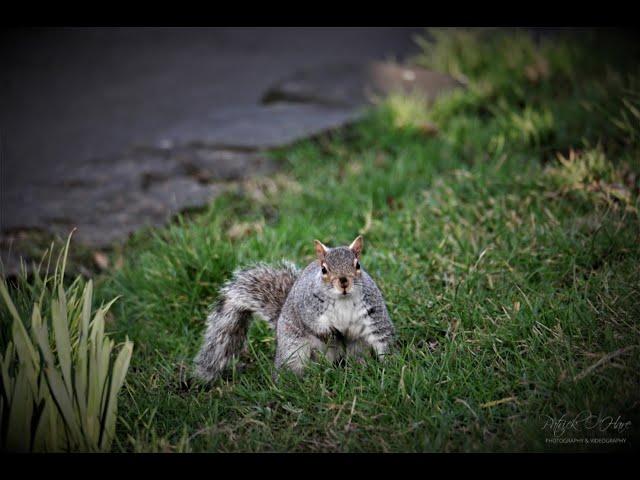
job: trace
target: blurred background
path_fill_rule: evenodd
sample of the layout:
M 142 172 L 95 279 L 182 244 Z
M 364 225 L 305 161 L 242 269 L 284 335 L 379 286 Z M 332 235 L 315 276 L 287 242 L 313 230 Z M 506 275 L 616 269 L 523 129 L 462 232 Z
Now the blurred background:
M 52 234 L 64 235 L 77 226 L 77 240 L 92 247 L 105 247 L 145 225 L 159 225 L 179 210 L 207 203 L 217 191 L 216 184 L 272 169 L 260 152 L 345 125 L 356 118 L 367 98 L 367 88 L 371 86 L 370 62 L 401 62 L 419 50 L 414 38 L 423 28 L 315 28 L 38 28 L 3 30 L 0 46 L 0 137 L 2 168 L 1 201 L 2 261 L 10 271 L 17 269 L 17 253 L 26 238 Z M 383 92 L 395 82 L 406 82 L 401 71 L 387 72 Z

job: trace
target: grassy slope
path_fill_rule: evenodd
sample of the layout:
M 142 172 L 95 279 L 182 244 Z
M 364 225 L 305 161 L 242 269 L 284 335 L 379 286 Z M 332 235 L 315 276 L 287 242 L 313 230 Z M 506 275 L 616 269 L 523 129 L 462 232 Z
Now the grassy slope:
M 436 451 L 560 449 L 544 445 L 544 417 L 588 410 L 638 420 L 639 341 L 638 146 L 639 75 L 617 75 L 602 62 L 639 65 L 633 42 L 611 50 L 598 39 L 599 50 L 585 39 L 553 42 L 538 49 L 525 37 L 457 35 L 448 32 L 416 62 L 468 77 L 469 89 L 426 109 L 418 99 L 390 98 L 352 130 L 279 152 L 284 173 L 272 179 L 254 181 L 217 200 L 207 211 L 132 242 L 126 266 L 101 289 L 103 296 L 123 295 L 115 307 L 114 330 L 135 340 L 134 358 L 120 406 L 119 448 L 128 450 L 303 451 Z M 348 365 L 342 369 L 315 363 L 302 380 L 286 375 L 277 386 L 271 380 L 274 337 L 264 323 L 253 323 L 247 370 L 207 388 L 188 380 L 189 363 L 197 350 L 208 305 L 215 300 L 217 289 L 235 267 L 253 261 L 289 258 L 301 265 L 311 262 L 313 237 L 331 245 L 348 243 L 359 232 L 366 234 L 363 264 L 381 287 L 400 336 L 396 352 L 385 364 Z M 613 351 L 619 355 L 593 370 L 588 368 Z M 430 136 L 423 122 L 435 122 L 439 133 Z

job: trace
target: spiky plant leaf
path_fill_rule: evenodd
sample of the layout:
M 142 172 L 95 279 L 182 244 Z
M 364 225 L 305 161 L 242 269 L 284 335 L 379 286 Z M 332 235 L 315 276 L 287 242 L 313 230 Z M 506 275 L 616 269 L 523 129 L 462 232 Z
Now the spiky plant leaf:
M 0 446 L 11 451 L 107 451 L 111 446 L 115 432 L 118 393 L 124 382 L 133 346 L 127 339 L 114 357 L 114 343 L 104 331 L 105 316 L 115 299 L 98 309 L 91 320 L 93 285 L 90 281 L 85 285 L 80 276 L 65 288 L 63 279 L 69 245 L 68 241 L 58 258 L 53 276 L 46 273 L 41 276 L 38 266 L 32 283 L 23 285 L 16 294 L 25 296 L 19 305 L 24 305 L 27 298 L 32 304 L 31 315 L 23 320 L 10 295 L 4 279 L 0 283 L 0 295 L 12 317 L 11 338 L 4 352 L 0 353 L 1 366 L 0 419 L 7 424 L 0 426 L 4 438 L 0 438 Z

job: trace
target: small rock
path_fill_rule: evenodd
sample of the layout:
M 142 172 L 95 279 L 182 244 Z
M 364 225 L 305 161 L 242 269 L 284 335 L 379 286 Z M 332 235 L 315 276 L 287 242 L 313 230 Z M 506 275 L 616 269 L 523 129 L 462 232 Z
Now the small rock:
M 110 264 L 108 256 L 104 253 L 99 251 L 95 251 L 93 254 L 93 260 L 97 267 L 101 269 L 102 270 L 106 270 L 108 269 Z
M 392 62 L 369 62 L 367 63 L 323 65 L 312 68 L 298 71 L 291 76 L 280 81 L 265 93 L 262 100 L 264 104 L 279 103 L 304 103 L 338 107 L 350 107 L 363 105 L 378 97 L 396 93 L 410 94 L 416 92 L 430 101 L 443 93 L 464 86 L 461 82 L 448 75 L 418 67 L 403 66 Z

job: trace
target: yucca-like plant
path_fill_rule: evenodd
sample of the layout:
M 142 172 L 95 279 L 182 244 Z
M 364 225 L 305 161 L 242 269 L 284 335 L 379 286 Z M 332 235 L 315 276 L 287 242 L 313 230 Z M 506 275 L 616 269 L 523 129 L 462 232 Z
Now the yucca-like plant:
M 0 448 L 11 451 L 109 451 L 114 437 L 117 412 L 117 398 L 129 366 L 133 345 L 128 339 L 117 348 L 105 333 L 105 315 L 115 299 L 95 311 L 92 318 L 93 285 L 91 280 L 85 283 L 80 276 L 65 289 L 63 280 L 71 235 L 59 256 L 52 276 L 47 270 L 42 279 L 37 268 L 33 279 L 22 294 L 27 296 L 32 305 L 30 317 L 21 316 L 10 294 L 3 274 L 0 284 L 0 292 L 9 318 L 3 318 L 2 322 L 11 322 L 9 340 L 0 355 Z

